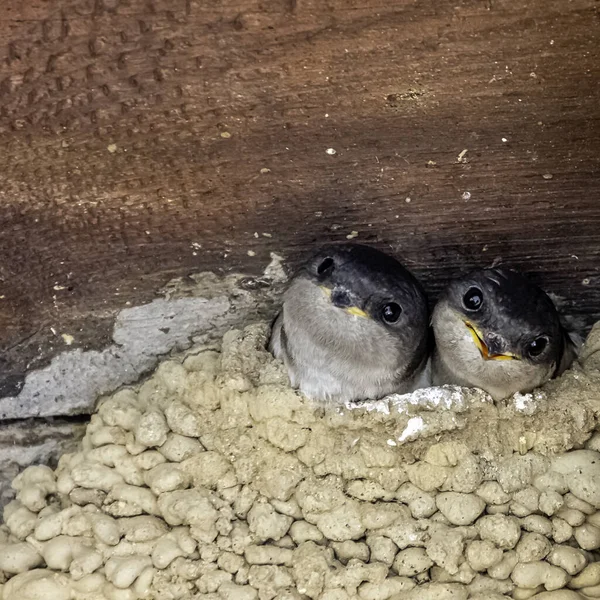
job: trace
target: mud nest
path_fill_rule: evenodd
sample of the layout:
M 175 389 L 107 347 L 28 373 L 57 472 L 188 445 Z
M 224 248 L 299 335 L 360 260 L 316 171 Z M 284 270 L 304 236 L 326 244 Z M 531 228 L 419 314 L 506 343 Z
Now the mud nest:
M 600 598 L 600 479 L 600 433 L 596 431 L 600 405 L 600 326 L 595 327 L 584 347 L 580 362 L 566 375 L 532 394 L 519 394 L 499 406 L 480 390 L 451 387 L 433 388 L 356 406 L 316 406 L 290 388 L 283 367 L 265 351 L 269 327 L 260 324 L 227 333 L 215 347 L 194 348 L 178 360 L 166 360 L 146 382 L 100 399 L 79 452 L 63 456 L 56 471 L 38 466 L 27 469 L 12 482 L 18 496 L 4 510 L 4 525 L 0 527 L 0 599 L 5 600 L 133 600 L 137 599 L 284 600 L 378 600 L 553 599 Z

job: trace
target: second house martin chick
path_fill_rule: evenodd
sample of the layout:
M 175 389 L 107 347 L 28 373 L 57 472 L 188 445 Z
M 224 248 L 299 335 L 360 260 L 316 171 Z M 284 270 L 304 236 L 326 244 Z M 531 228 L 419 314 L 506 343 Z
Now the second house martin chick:
M 285 363 L 292 385 L 313 399 L 338 403 L 368 399 L 377 399 L 394 392 L 403 393 L 414 389 L 427 361 L 428 341 L 428 312 L 426 296 L 417 280 L 395 259 L 372 248 L 355 243 L 324 247 L 298 272 L 284 295 L 283 307 L 275 323 L 270 344 L 271 352 Z
M 561 324 L 557 310 L 548 295 L 522 275 L 509 269 L 491 268 L 476 271 L 452 281 L 439 300 L 434 310 L 432 320 L 435 342 L 435 348 L 432 361 L 432 379 L 434 385 L 453 384 L 480 388 L 486 391 L 496 400 L 507 398 L 517 392 L 530 391 L 565 370 L 575 357 L 574 347 L 566 331 Z

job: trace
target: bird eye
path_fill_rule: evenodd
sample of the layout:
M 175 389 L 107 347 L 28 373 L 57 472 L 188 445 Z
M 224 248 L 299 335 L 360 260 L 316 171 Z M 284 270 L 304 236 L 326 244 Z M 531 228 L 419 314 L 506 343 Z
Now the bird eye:
M 317 275 L 324 275 L 328 274 L 333 271 L 334 267 L 334 261 L 331 257 L 327 257 L 321 262 L 317 268 Z
M 476 311 L 480 309 L 483 304 L 483 295 L 482 291 L 478 288 L 472 286 L 466 293 L 463 298 L 463 303 L 465 308 L 471 311 Z
M 383 306 L 382 311 L 382 317 L 384 321 L 391 324 L 397 322 L 402 312 L 402 309 L 400 305 L 394 302 L 392 302 Z
M 548 344 L 548 339 L 542 336 L 537 338 L 529 343 L 526 347 L 527 354 L 531 357 L 536 357 L 540 355 L 546 348 Z

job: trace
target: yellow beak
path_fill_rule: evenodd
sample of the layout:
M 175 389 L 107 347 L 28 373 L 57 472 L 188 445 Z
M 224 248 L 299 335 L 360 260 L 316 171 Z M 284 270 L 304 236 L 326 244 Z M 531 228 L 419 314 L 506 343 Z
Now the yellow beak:
M 355 306 L 344 309 L 348 314 L 359 317 L 368 318 L 368 315 L 362 310 Z
M 354 316 L 365 318 L 369 318 L 368 314 L 361 309 L 354 306 L 342 309 L 347 313 Z M 324 286 L 319 286 L 327 298 L 330 299 L 332 294 L 332 290 Z
M 331 289 L 324 286 L 320 286 L 318 287 L 322 290 L 326 297 L 330 299 L 331 297 L 332 291 Z
M 507 352 L 502 354 L 492 354 L 484 341 L 484 336 L 474 325 L 469 322 L 465 321 L 465 324 L 469 331 L 484 360 L 517 360 L 520 358 L 512 353 Z

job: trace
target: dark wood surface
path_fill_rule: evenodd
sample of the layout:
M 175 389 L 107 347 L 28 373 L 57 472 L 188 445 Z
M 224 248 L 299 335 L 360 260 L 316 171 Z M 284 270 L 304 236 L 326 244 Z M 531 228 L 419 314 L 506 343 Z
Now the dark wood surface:
M 392 2 L 377 0 L 48 0 L 3 0 L 0 7 L 0 393 L 15 394 L 26 371 L 46 364 L 54 353 L 67 349 L 61 333 L 73 335 L 73 347 L 99 348 L 108 342 L 115 310 L 149 300 L 170 278 L 205 269 L 261 271 L 273 250 L 295 262 L 313 245 L 359 233 L 355 239 L 394 252 L 420 277 L 432 295 L 458 270 L 499 260 L 523 269 L 548 290 L 568 300 L 566 309 L 590 322 L 600 317 L 600 4 L 595 0 L 419 0 Z

